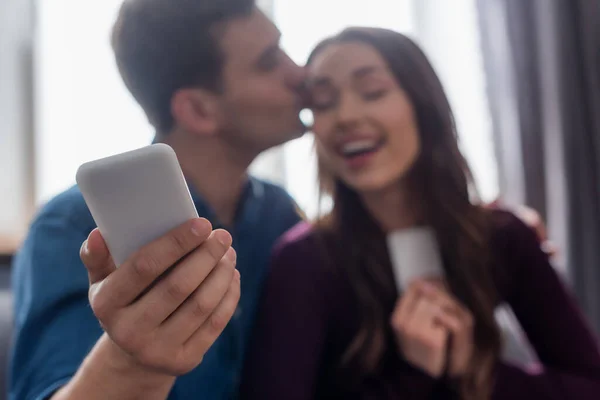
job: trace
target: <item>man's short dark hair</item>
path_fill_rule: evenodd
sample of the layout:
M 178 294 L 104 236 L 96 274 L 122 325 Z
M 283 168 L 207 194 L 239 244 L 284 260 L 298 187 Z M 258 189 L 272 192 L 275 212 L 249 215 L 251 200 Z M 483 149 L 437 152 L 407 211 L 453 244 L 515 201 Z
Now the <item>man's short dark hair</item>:
M 145 112 L 150 122 L 155 128 L 158 134 L 165 134 L 173 128 L 173 117 L 171 113 L 171 98 L 178 89 L 189 87 L 201 87 L 215 91 L 219 89 L 224 60 L 215 34 L 219 25 L 231 19 L 251 13 L 255 4 L 255 0 L 124 0 L 112 32 L 112 45 L 119 71 L 127 87 Z

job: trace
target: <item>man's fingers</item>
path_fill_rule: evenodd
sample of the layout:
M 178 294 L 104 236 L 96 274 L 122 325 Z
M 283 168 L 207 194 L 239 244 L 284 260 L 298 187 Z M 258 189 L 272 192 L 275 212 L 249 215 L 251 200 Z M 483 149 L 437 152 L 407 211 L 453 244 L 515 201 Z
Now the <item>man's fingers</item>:
M 552 241 L 546 240 L 541 245 L 542 250 L 551 258 L 554 258 L 558 253 L 558 246 L 554 243 Z
M 225 328 L 231 319 L 237 307 L 240 297 L 240 273 L 235 269 L 233 279 L 232 279 L 228 290 L 224 298 L 211 315 L 205 322 L 184 345 L 184 349 L 185 353 L 195 355 L 203 355 L 212 345 Z
M 103 285 L 103 290 L 110 294 L 110 303 L 117 307 L 123 307 L 130 304 L 136 299 L 166 271 L 199 246 L 206 241 L 211 232 L 212 226 L 206 219 L 198 218 L 187 222 L 171 231 L 162 237 L 152 242 L 137 252 L 118 268 L 115 272 L 108 277 Z M 228 233 L 223 231 L 223 240 L 231 242 L 231 237 Z
M 141 325 L 152 329 L 160 325 L 184 303 L 206 280 L 230 248 L 227 244 L 232 242 L 224 239 L 223 234 L 231 238 L 227 232 L 220 230 L 215 230 L 203 244 L 186 257 L 174 268 L 167 274 L 150 290 L 131 306 L 131 313 L 138 318 Z M 232 260 L 226 260 L 229 264 L 229 269 L 233 269 Z
M 179 342 L 186 342 L 203 323 L 208 319 L 225 297 L 234 279 L 235 263 L 235 251 L 231 247 L 228 252 L 221 260 L 217 266 L 195 291 L 192 294 L 164 323 L 162 329 L 166 336 L 174 338 Z
M 540 242 L 544 242 L 548 239 L 547 234 L 545 223 L 537 211 L 531 208 L 524 206 L 520 206 L 516 208 L 515 213 L 524 223 L 534 230 Z
M 96 227 L 90 234 L 87 239 L 83 244 L 80 250 L 80 257 L 88 272 L 90 286 L 104 279 L 115 270 L 115 265 L 104 240 L 98 229 Z

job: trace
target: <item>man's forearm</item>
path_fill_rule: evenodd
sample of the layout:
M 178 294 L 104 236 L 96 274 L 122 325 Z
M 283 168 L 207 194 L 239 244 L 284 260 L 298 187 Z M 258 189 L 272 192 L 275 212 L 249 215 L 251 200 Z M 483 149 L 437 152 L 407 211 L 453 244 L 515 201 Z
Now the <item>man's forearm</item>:
M 69 400 L 73 399 L 100 400 L 110 399 L 129 400 L 166 400 L 175 381 L 174 377 L 146 371 L 136 367 L 126 360 L 126 356 L 121 351 L 105 334 L 97 343 L 71 381 L 52 396 L 51 400 Z

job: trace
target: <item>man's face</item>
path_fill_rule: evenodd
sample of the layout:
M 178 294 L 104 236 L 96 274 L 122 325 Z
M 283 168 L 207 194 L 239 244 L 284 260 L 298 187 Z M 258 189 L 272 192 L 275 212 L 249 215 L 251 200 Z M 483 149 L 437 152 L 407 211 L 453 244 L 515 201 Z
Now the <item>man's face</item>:
M 219 122 L 221 134 L 232 146 L 257 153 L 302 135 L 306 130 L 298 115 L 304 106 L 305 98 L 302 90 L 305 78 L 304 69 L 295 64 L 279 46 L 280 33 L 271 21 L 256 8 L 251 15 L 236 19 L 227 23 L 220 44 L 225 60 L 223 75 L 224 90 L 219 103 L 221 117 Z

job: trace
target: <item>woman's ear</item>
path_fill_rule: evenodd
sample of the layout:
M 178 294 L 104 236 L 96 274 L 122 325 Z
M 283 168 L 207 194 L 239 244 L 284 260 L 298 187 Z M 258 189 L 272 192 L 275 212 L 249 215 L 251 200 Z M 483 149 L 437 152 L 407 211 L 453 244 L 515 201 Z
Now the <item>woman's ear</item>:
M 171 103 L 171 110 L 175 124 L 194 134 L 206 136 L 211 136 L 216 134 L 218 125 L 217 112 L 218 103 L 215 95 L 205 90 L 199 89 L 180 89 L 173 95 Z

